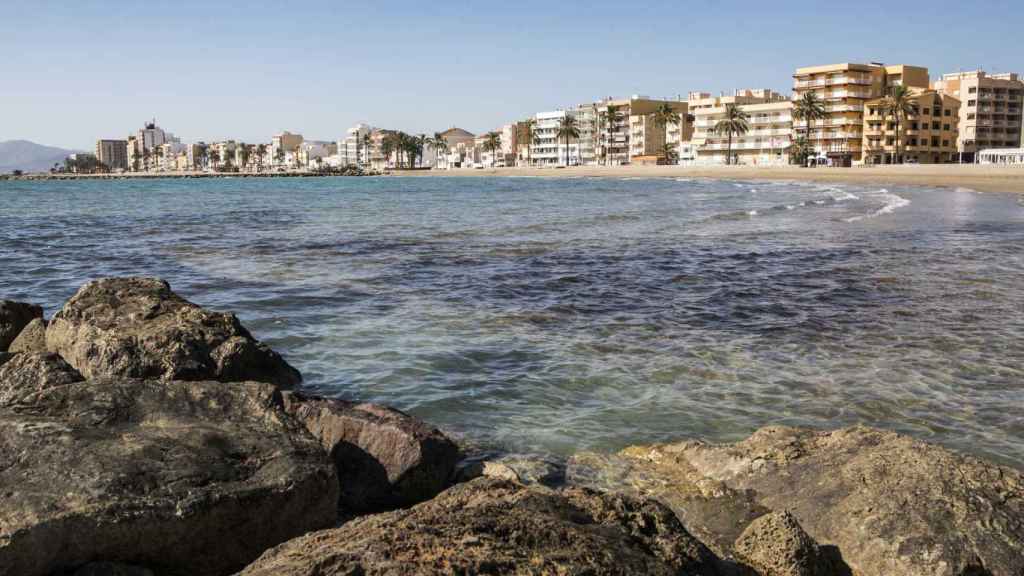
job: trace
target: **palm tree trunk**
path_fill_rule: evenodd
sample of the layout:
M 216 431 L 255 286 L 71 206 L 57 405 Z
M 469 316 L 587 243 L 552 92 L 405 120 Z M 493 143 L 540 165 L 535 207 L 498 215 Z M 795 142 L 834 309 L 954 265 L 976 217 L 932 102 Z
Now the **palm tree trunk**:
M 732 133 L 731 129 L 728 133 L 727 155 L 727 159 L 726 166 L 731 165 L 732 161 L 731 147 L 732 141 Z

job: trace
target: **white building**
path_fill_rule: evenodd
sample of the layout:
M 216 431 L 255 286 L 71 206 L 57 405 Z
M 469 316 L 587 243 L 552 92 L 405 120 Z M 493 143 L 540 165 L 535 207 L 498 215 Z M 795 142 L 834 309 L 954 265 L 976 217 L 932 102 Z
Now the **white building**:
M 752 90 L 738 90 L 731 96 L 712 96 L 708 93 L 693 92 L 689 97 L 689 111 L 695 119 L 692 141 L 696 164 L 725 164 L 730 149 L 735 163 L 747 165 L 776 165 L 789 163 L 789 152 L 793 139 L 793 101 L 782 95 L 767 89 Z M 727 107 L 732 103 L 747 115 L 748 132 L 742 134 L 733 134 L 730 148 L 729 134 L 716 134 L 715 127 L 725 116 Z
M 373 132 L 375 128 L 365 123 L 359 123 L 347 130 L 346 136 L 337 142 L 338 151 L 335 160 L 332 160 L 333 165 L 340 167 L 355 165 L 363 166 L 369 164 L 369 159 L 368 150 L 364 150 L 364 137 Z
M 989 149 L 983 150 L 978 153 L 979 163 L 987 165 L 995 164 L 1002 165 L 1010 165 L 1024 168 L 1024 148 L 1018 148 L 1016 149 Z
M 533 140 L 530 144 L 529 163 L 534 166 L 594 165 L 596 161 L 597 113 L 594 105 L 584 105 L 567 110 L 537 113 L 534 118 Z M 558 136 L 563 120 L 568 116 L 575 118 L 579 137 L 566 139 Z

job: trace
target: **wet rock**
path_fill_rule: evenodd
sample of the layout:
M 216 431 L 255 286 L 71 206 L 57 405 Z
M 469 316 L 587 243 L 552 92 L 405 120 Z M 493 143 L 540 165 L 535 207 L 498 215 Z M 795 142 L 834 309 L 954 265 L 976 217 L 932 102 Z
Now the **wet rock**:
M 317 532 L 295 539 L 268 552 L 242 572 L 243 576 L 398 575 L 499 574 L 678 575 L 714 574 L 714 556 L 698 541 L 689 534 L 671 511 L 657 502 L 604 494 L 584 489 L 557 491 L 542 487 L 527 487 L 514 482 L 482 478 L 451 488 L 434 499 L 405 510 L 358 518 L 336 529 Z
M 83 377 L 58 355 L 50 353 L 21 353 L 13 355 L 10 361 L 0 366 L 0 407 L 19 403 L 35 394 L 51 388 L 82 381 Z
M 386 510 L 412 505 L 434 497 L 448 486 L 459 454 L 458 447 L 437 429 L 400 411 L 382 406 L 314 397 L 286 391 L 283 395 L 286 410 L 307 428 L 322 444 L 337 466 L 340 485 L 340 505 L 343 511 L 356 513 Z
M 271 383 L 283 388 L 293 387 L 301 381 L 299 373 L 270 348 L 254 339 L 233 314 L 208 311 L 180 297 L 162 280 L 150 278 L 108 278 L 86 283 L 52 319 L 46 331 L 46 348 L 60 354 L 86 377 L 113 376 L 152 379 L 240 381 L 251 380 Z
M 540 484 L 553 487 L 562 484 L 564 477 L 564 468 L 556 463 L 537 457 L 508 454 L 491 459 L 466 462 L 456 473 L 457 482 L 465 482 L 480 477 L 484 477 L 516 481 L 525 484 Z
M 72 572 L 65 572 L 69 576 L 156 576 L 153 571 L 146 568 L 115 563 L 105 562 L 96 562 L 83 566 Z
M 761 576 L 831 576 L 836 573 L 816 542 L 804 531 L 795 518 L 789 512 L 775 512 L 763 516 L 753 521 L 744 531 L 733 546 L 739 559 L 752 568 Z
M 956 576 L 967 575 L 1018 576 L 1024 572 L 1024 479 L 1020 472 L 959 454 L 894 433 L 861 427 L 826 432 L 771 426 L 736 444 L 714 445 L 695 442 L 629 448 L 609 460 L 613 464 L 605 472 L 601 458 L 583 457 L 570 464 L 569 481 L 589 485 L 619 484 L 634 493 L 655 496 L 672 507 L 696 536 L 720 534 L 711 548 L 724 556 L 734 553 L 724 534 L 732 535 L 769 510 L 789 510 L 803 528 L 822 548 L 833 547 L 853 572 L 861 576 L 902 575 Z
M 46 335 L 45 337 L 47 322 L 42 318 L 34 318 L 21 332 L 12 342 L 9 347 L 9 352 L 31 352 L 42 353 L 47 352 L 46 345 Z
M 8 300 L 0 300 L 0 352 L 7 351 L 10 345 L 27 325 L 35 318 L 42 318 L 43 314 L 42 308 L 36 305 Z
M 44 388 L 0 410 L 0 576 L 41 576 L 95 562 L 114 562 L 148 567 L 158 574 L 219 575 L 239 570 L 270 547 L 311 530 L 332 526 L 337 514 L 337 478 L 319 443 L 283 410 L 279 391 L 270 384 L 246 382 L 227 386 L 217 382 L 150 381 L 109 378 Z

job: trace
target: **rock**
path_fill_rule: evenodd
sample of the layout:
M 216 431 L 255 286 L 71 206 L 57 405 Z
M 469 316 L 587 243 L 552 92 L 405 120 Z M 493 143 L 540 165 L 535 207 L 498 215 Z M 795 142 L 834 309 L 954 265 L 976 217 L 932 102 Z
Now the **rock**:
M 570 464 L 569 482 L 598 486 L 613 483 L 629 487 L 629 492 L 656 497 L 674 508 L 690 531 L 703 540 L 706 534 L 733 534 L 769 510 L 789 510 L 806 532 L 824 548 L 833 547 L 857 576 L 905 575 L 952 576 L 972 575 L 1019 576 L 1024 572 L 1024 479 L 1021 472 L 962 455 L 898 434 L 858 426 L 829 432 L 768 426 L 738 444 L 714 445 L 695 442 L 628 448 L 615 457 L 608 473 L 600 460 L 583 458 Z M 733 552 L 720 536 L 711 548 L 724 556 Z
M 715 575 L 714 556 L 689 534 L 671 511 L 657 502 L 603 494 L 583 489 L 561 491 L 486 478 L 454 486 L 434 499 L 409 509 L 358 518 L 339 528 L 308 534 L 271 550 L 239 574 L 243 576 L 417 575 L 480 574 L 585 574 L 593 576 L 622 575 Z
M 834 573 L 831 564 L 819 548 L 818 544 L 804 531 L 795 518 L 789 512 L 774 512 L 763 516 L 753 521 L 744 531 L 736 542 L 734 548 L 739 559 L 752 568 L 761 576 L 830 576 Z
M 448 487 L 459 453 L 458 447 L 438 430 L 400 411 L 373 404 L 362 404 L 332 399 L 318 398 L 286 391 L 283 395 L 286 410 L 305 426 L 322 444 L 337 466 L 340 485 L 340 505 L 344 511 L 357 513 L 386 510 L 413 505 L 433 497 Z
M 271 384 L 247 382 L 227 386 L 218 382 L 151 381 L 111 378 L 77 382 L 27 393 L 17 404 L 0 406 L 0 576 L 41 576 L 101 561 L 148 567 L 158 574 L 221 575 L 241 569 L 270 547 L 312 530 L 333 526 L 337 515 L 337 478 L 319 443 L 283 410 L 280 392 Z
M 110 376 L 152 379 L 239 381 L 251 380 L 271 383 L 283 388 L 293 387 L 301 381 L 301 375 L 275 352 L 252 337 L 233 314 L 208 311 L 180 297 L 163 280 L 148 278 L 108 278 L 86 283 L 52 319 L 46 331 L 46 348 L 60 354 L 87 378 Z
M 16 404 L 35 394 L 51 388 L 82 381 L 83 377 L 58 355 L 49 353 L 18 353 L 10 361 L 0 366 L 0 407 Z
M 46 345 L 46 332 L 47 322 L 42 318 L 34 318 L 21 332 L 10 345 L 8 350 L 13 353 L 18 352 L 33 352 L 42 353 L 47 352 Z
M 140 567 L 107 562 L 98 562 L 89 564 L 79 568 L 73 572 L 67 573 L 70 576 L 155 576 L 151 570 Z
M 32 304 L 0 299 L 0 352 L 7 351 L 10 345 L 27 325 L 35 318 L 42 318 L 43 312 L 42 307 Z
M 553 487 L 562 483 L 564 479 L 564 469 L 555 463 L 534 456 L 509 454 L 500 456 L 487 460 L 479 460 L 465 463 L 456 473 L 456 482 L 465 482 L 482 476 L 519 482 L 523 484 L 540 484 Z
M 0 352 L 0 367 L 2 367 L 5 363 L 14 358 L 15 354 L 10 353 L 6 352 Z

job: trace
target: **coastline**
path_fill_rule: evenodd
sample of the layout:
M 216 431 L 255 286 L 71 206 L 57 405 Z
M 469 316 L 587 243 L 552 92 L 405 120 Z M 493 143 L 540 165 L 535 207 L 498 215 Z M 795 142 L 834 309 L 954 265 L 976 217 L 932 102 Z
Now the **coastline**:
M 981 165 L 905 165 L 844 168 L 803 168 L 792 166 L 766 167 L 742 166 L 588 166 L 561 168 L 513 167 L 503 168 L 436 170 L 391 170 L 384 175 L 392 176 L 429 177 L 533 177 L 556 178 L 694 178 L 744 180 L 785 180 L 863 184 L 966 188 L 981 192 L 1003 192 L 1024 194 L 1024 167 Z M 120 174 L 25 174 L 20 176 L 0 175 L 0 180 L 26 181 L 31 180 L 121 179 L 238 178 L 302 178 L 336 176 L 341 175 L 307 172 L 215 173 L 191 172 L 130 173 Z

